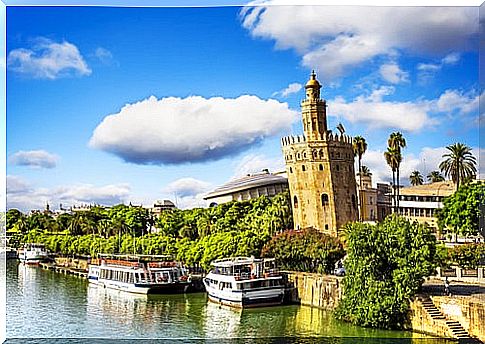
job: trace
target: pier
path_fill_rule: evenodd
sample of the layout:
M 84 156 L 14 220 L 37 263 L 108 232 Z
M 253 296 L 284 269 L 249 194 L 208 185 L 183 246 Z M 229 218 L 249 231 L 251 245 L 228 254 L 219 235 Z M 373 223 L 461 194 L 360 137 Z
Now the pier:
M 60 273 L 73 275 L 84 278 L 87 278 L 87 273 L 85 270 L 72 268 L 70 267 L 60 266 L 55 264 L 49 263 L 40 263 L 39 265 L 44 269 L 51 270 Z

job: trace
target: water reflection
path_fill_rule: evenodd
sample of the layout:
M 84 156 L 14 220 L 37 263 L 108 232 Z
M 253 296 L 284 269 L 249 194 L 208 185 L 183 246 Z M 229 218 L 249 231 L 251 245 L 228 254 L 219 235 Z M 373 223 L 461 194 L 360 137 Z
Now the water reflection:
M 237 310 L 208 302 L 204 293 L 169 295 L 139 295 L 88 284 L 86 280 L 35 267 L 16 264 L 7 264 L 7 338 L 50 338 L 92 338 L 116 338 L 116 341 L 137 339 L 164 338 L 172 342 L 178 338 L 182 342 L 193 343 L 186 338 L 197 338 L 206 343 L 232 342 L 236 339 L 259 338 L 258 343 L 278 342 L 283 337 L 291 338 L 288 342 L 323 343 L 322 337 L 330 338 L 332 343 L 349 342 L 335 337 L 367 337 L 369 343 L 385 343 L 379 338 L 402 338 L 406 343 L 415 342 L 414 335 L 408 332 L 371 330 L 336 321 L 331 314 L 319 309 L 295 305 L 244 310 Z M 421 344 L 425 341 L 416 341 Z

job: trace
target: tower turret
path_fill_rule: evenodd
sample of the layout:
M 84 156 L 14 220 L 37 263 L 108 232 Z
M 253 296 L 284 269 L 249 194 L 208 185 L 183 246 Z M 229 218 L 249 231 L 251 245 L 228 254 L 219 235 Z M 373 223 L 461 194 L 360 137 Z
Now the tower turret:
M 310 140 L 323 140 L 327 132 L 326 109 L 326 101 L 320 98 L 320 90 L 322 86 L 316 78 L 316 74 L 313 70 L 310 79 L 305 86 L 306 92 L 306 99 L 301 102 L 303 126 L 306 138 Z

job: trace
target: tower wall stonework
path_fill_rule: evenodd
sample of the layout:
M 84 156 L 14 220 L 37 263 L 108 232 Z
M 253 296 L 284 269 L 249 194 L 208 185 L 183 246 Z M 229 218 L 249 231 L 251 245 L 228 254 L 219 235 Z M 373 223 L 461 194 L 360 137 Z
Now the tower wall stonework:
M 313 73 L 312 78 L 307 85 L 307 98 L 302 103 L 302 117 L 305 136 L 289 136 L 281 138 L 281 143 L 285 161 L 291 198 L 295 228 L 302 228 L 313 227 L 321 231 L 336 235 L 339 228 L 349 221 L 356 221 L 358 217 L 357 196 L 352 143 L 352 138 L 346 135 L 333 134 L 327 130 L 325 101 L 318 98 L 320 86 Z

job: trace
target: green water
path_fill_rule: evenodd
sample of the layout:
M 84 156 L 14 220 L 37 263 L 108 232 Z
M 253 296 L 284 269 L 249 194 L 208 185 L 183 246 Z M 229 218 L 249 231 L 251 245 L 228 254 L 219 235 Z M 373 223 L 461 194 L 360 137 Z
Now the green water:
M 209 343 L 224 342 L 278 342 L 285 338 L 292 342 L 314 342 L 342 343 L 342 338 L 352 337 L 351 343 L 358 337 L 367 337 L 366 343 L 417 342 L 434 342 L 429 340 L 418 339 L 424 336 L 406 332 L 365 329 L 335 320 L 329 312 L 309 307 L 293 305 L 239 311 L 227 308 L 223 308 L 208 302 L 205 293 L 173 295 L 142 296 L 101 288 L 88 284 L 87 280 L 73 276 L 60 274 L 36 267 L 30 267 L 10 261 L 7 264 L 7 337 L 11 343 L 66 343 L 95 342 L 94 338 L 118 339 L 110 342 L 132 342 L 136 339 L 145 339 L 164 338 L 171 342 L 192 342 L 187 339 Z M 26 338 L 35 338 L 38 340 L 26 340 Z

